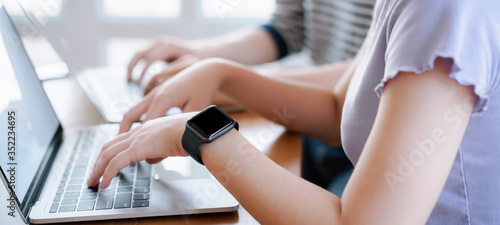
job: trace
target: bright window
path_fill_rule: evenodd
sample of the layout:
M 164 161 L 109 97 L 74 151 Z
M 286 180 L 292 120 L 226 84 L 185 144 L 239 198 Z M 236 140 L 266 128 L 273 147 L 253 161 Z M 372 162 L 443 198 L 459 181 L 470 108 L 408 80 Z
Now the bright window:
M 136 52 L 143 50 L 151 45 L 151 39 L 135 38 L 128 38 L 114 37 L 108 39 L 105 45 L 105 59 L 107 65 L 115 65 L 126 66 L 130 61 Z
M 63 5 L 61 1 L 23 1 L 20 3 L 13 1 L 6 7 L 9 14 L 14 17 L 25 17 L 25 10 L 29 16 L 33 16 L 40 24 L 45 25 L 48 19 L 53 18 L 59 17 L 61 14 Z M 24 12 L 23 10 L 24 7 Z
M 141 18 L 175 18 L 179 16 L 181 11 L 181 0 L 102 0 L 102 3 L 105 15 L 112 17 L 118 17 Z
M 242 18 L 261 19 L 265 19 L 269 18 L 274 11 L 276 7 L 276 0 L 201 0 L 201 4 L 202 12 L 205 17 L 212 18 Z

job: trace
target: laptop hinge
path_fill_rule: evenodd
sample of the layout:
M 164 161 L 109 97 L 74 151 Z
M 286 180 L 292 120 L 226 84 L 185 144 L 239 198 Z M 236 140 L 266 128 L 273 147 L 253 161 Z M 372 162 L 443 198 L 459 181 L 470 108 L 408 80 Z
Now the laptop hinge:
M 29 212 L 33 206 L 39 199 L 41 195 L 41 190 L 47 178 L 51 168 L 50 167 L 54 160 L 62 141 L 63 130 L 60 125 L 56 132 L 47 152 L 47 153 L 41 163 L 35 176 L 36 178 L 32 182 L 24 200 L 22 205 L 26 205 L 21 209 L 26 217 L 29 217 Z

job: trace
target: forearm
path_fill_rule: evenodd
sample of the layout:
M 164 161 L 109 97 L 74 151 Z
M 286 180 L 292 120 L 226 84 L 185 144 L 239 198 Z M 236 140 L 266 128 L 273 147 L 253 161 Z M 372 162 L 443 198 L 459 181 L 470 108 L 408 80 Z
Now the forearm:
M 307 84 L 324 90 L 329 91 L 333 90 L 335 86 L 346 71 L 350 64 L 351 64 L 352 60 L 346 60 L 346 61 L 330 64 L 308 68 L 288 68 L 275 71 L 267 73 L 264 71 L 264 76 L 268 76 L 275 79 L 284 81 L 289 82 L 295 82 Z M 228 105 L 233 105 L 237 103 L 219 93 L 214 97 L 214 104 L 223 106 Z
M 219 91 L 248 110 L 253 111 L 270 120 L 283 125 L 290 130 L 307 134 L 320 140 L 326 141 L 333 145 L 340 145 L 340 117 L 337 103 L 338 101 L 332 92 L 309 86 L 304 84 L 292 83 L 261 76 L 242 66 L 231 62 L 220 62 L 218 65 L 221 78 Z
M 255 148 L 235 130 L 233 130 L 211 143 L 202 145 L 200 149 L 200 153 L 206 166 L 210 171 L 240 203 L 262 224 L 338 224 L 340 209 L 340 199 L 334 195 L 321 188 L 303 180 L 277 165 Z
M 276 60 L 278 57 L 277 49 L 273 40 L 266 30 L 256 27 L 239 29 L 235 31 L 221 36 L 195 41 L 192 44 L 194 52 L 202 58 L 209 58 L 216 57 L 228 59 L 237 62 L 248 65 L 260 64 Z
M 305 82 L 323 89 L 325 90 L 332 91 L 335 86 L 338 82 L 340 78 L 345 72 L 349 66 L 352 60 L 346 60 L 346 61 L 318 66 L 307 68 L 288 68 L 266 74 L 264 75 L 279 79 L 284 79 L 288 81 L 292 81 Z

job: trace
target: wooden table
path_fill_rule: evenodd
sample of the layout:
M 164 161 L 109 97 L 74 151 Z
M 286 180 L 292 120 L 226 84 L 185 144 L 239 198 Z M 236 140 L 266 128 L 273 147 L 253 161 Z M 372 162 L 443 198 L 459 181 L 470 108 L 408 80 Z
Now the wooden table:
M 300 168 L 301 142 L 300 135 L 292 133 L 286 132 L 283 127 L 254 114 L 246 112 L 234 113 L 230 115 L 240 123 L 240 132 L 254 145 L 261 151 L 278 164 L 295 174 L 299 176 Z M 44 86 L 60 120 L 64 128 L 97 124 L 105 122 L 97 110 L 78 86 L 72 78 L 65 78 L 64 79 L 45 81 Z M 79 224 L 259 224 L 241 205 L 236 212 L 229 213 L 177 216 L 143 218 L 116 220 L 85 222 Z

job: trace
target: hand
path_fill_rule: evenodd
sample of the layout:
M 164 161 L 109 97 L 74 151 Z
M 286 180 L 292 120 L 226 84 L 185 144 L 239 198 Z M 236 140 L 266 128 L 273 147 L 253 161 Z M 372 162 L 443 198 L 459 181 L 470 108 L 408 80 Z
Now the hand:
M 123 120 L 120 125 L 120 134 L 129 130 L 133 122 L 138 121 L 144 113 L 146 116 L 143 122 L 166 115 L 165 114 L 171 107 L 179 107 L 183 112 L 187 112 L 201 110 L 213 103 L 214 97 L 220 86 L 221 82 L 227 71 L 229 64 L 220 59 L 208 59 L 199 62 L 181 72 L 152 90 L 142 101 L 133 107 L 124 115 Z
M 146 95 L 157 86 L 161 84 L 165 81 L 169 79 L 183 70 L 188 67 L 201 60 L 200 59 L 200 58 L 192 54 L 184 54 L 175 60 L 169 63 L 169 64 L 166 69 L 162 72 L 154 76 L 146 87 L 144 91 L 144 95 Z
M 139 80 L 141 80 L 145 73 L 152 63 L 158 60 L 163 60 L 169 62 L 177 59 L 185 54 L 194 54 L 194 50 L 192 50 L 187 42 L 181 39 L 170 37 L 161 37 L 156 40 L 147 50 L 141 51 L 136 54 L 128 65 L 127 80 L 131 82 L 132 76 L 132 71 L 139 61 L 143 59 L 146 60 L 146 65 L 142 72 Z
M 120 170 L 124 168 L 132 162 L 136 162 L 144 160 L 151 164 L 159 162 L 169 156 L 188 156 L 182 147 L 181 141 L 185 128 L 185 123 L 196 113 L 186 113 L 150 121 L 135 128 L 129 132 L 120 135 L 103 146 L 89 178 L 86 184 L 90 187 L 97 185 L 101 176 L 103 177 L 99 187 L 103 189 L 110 185 L 111 180 Z

